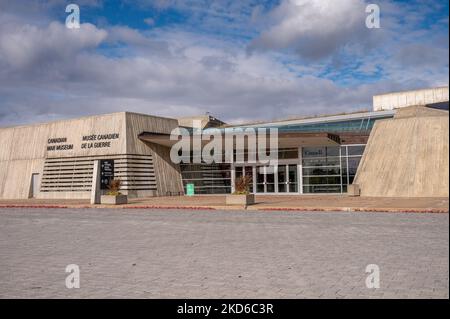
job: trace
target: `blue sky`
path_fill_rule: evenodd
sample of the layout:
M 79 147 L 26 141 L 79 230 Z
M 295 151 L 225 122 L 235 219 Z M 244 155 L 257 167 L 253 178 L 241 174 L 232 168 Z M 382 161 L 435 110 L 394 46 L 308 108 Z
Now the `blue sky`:
M 381 29 L 366 29 L 365 24 L 367 0 L 321 0 L 238 1 L 222 0 L 117 0 L 113 1 L 89 0 L 71 1 L 79 5 L 81 13 L 81 28 L 76 30 L 64 27 L 67 1 L 0 1 L 0 121 L 0 125 L 10 125 L 126 110 L 173 117 L 210 113 L 228 122 L 285 118 L 290 116 L 328 114 L 370 109 L 372 95 L 391 91 L 448 85 L 448 27 L 449 1 L 433 0 L 396 1 L 386 0 L 369 2 L 378 4 L 381 10 Z

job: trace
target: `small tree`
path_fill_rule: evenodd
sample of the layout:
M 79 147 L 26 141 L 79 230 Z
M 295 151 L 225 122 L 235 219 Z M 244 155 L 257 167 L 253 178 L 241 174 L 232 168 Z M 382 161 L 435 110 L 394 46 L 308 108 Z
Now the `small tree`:
M 235 190 L 234 194 L 239 195 L 246 195 L 250 194 L 250 187 L 252 183 L 252 177 L 248 175 L 244 175 L 236 179 L 235 184 Z
M 108 190 L 107 195 L 117 196 L 121 194 L 119 191 L 121 184 L 121 180 L 119 179 L 112 179 L 109 184 L 108 186 Z

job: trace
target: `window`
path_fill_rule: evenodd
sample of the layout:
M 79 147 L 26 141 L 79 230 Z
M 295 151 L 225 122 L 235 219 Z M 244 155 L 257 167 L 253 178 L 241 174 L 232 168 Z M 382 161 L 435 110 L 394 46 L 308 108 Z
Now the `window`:
M 306 147 L 302 149 L 302 153 L 303 193 L 341 193 L 347 191 L 347 186 L 353 182 L 361 159 L 364 151 L 365 145 L 347 145 L 339 147 Z
M 181 164 L 180 166 L 184 188 L 188 184 L 194 184 L 194 189 L 196 194 L 222 194 L 231 193 L 231 164 Z

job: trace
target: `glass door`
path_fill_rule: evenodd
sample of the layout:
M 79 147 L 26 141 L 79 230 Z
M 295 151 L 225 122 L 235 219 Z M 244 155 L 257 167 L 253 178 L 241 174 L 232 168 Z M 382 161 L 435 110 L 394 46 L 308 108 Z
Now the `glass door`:
M 284 193 L 288 192 L 288 184 L 286 170 L 286 165 L 279 165 L 278 168 L 277 172 L 278 182 L 278 192 L 280 193 Z
M 265 193 L 265 171 L 264 167 L 260 166 L 261 167 L 256 167 L 256 192 L 259 193 Z
M 298 178 L 297 174 L 298 170 L 297 168 L 297 164 L 283 164 L 278 166 L 277 173 L 277 177 L 278 193 L 298 193 Z
M 257 193 L 275 193 L 275 173 L 271 167 L 263 166 L 260 166 L 256 167 L 256 189 Z
M 298 193 L 298 169 L 297 164 L 281 164 L 275 167 L 269 166 L 258 166 L 254 167 L 248 166 L 235 167 L 235 177 L 238 178 L 241 176 L 246 175 L 251 176 L 255 186 L 256 193 L 264 194 L 277 193 Z M 253 176 L 253 169 L 255 169 L 255 173 Z
M 288 179 L 287 183 L 288 189 L 287 191 L 290 193 L 297 193 L 298 191 L 298 172 L 297 165 L 293 164 L 289 165 L 287 165 L 288 173 Z
M 244 175 L 250 177 L 250 182 L 251 180 L 248 191 L 251 193 L 255 192 L 254 191 L 253 184 L 254 186 L 253 179 L 254 179 L 253 172 L 253 167 L 251 166 L 246 166 L 243 171 Z
M 266 186 L 265 191 L 267 193 L 274 193 L 275 191 L 275 175 L 274 168 L 265 166 L 265 179 L 266 177 L 265 183 L 266 181 L 265 186 Z

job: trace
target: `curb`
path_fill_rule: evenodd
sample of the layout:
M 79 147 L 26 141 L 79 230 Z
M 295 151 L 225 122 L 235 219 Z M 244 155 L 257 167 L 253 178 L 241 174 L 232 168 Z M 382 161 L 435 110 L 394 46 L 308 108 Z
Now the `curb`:
M 449 209 L 433 209 L 428 208 L 424 209 L 406 208 L 374 208 L 364 207 L 360 208 L 342 207 L 325 207 L 321 208 L 315 207 L 260 207 L 228 206 L 172 206 L 150 205 L 136 205 L 126 206 L 120 205 L 116 206 L 98 205 L 16 205 L 0 205 L 0 208 L 30 208 L 41 209 L 45 208 L 50 209 L 66 209 L 70 208 L 77 209 L 90 209 L 94 208 L 105 209 L 162 209 L 185 210 L 225 210 L 234 211 L 238 210 L 259 211 L 278 211 L 301 212 L 340 212 L 383 213 L 423 213 L 442 214 L 449 213 Z
M 96 208 L 101 209 L 168 209 L 191 210 L 217 210 L 213 207 L 204 206 L 206 207 L 198 206 L 159 206 L 145 205 L 141 206 L 137 205 L 129 206 L 116 205 L 118 206 L 96 205 L 72 205 L 74 206 L 68 205 L 0 205 L 0 208 L 31 208 L 38 209 L 42 208 L 55 209 L 66 209 L 70 208 L 75 209 L 92 209 Z
M 150 206 L 123 206 L 121 207 L 97 207 L 100 208 L 111 208 L 132 209 L 169 209 L 188 210 L 216 210 L 216 208 L 207 206 L 204 207 L 200 206 Z M 90 207 L 93 208 L 97 208 L 95 207 Z
M 70 206 L 60 205 L 0 205 L 0 208 L 40 208 L 57 209 L 61 209 L 70 208 Z
M 321 208 L 313 207 L 315 208 L 310 208 L 276 207 L 265 207 L 263 208 L 253 208 L 250 210 L 267 211 L 286 211 L 309 212 L 337 212 L 370 213 L 427 213 L 440 214 L 449 213 L 449 210 L 441 209 L 416 209 L 406 208 L 404 209 L 400 208 L 396 209 L 390 208 L 349 208 L 345 207 L 325 208 Z

